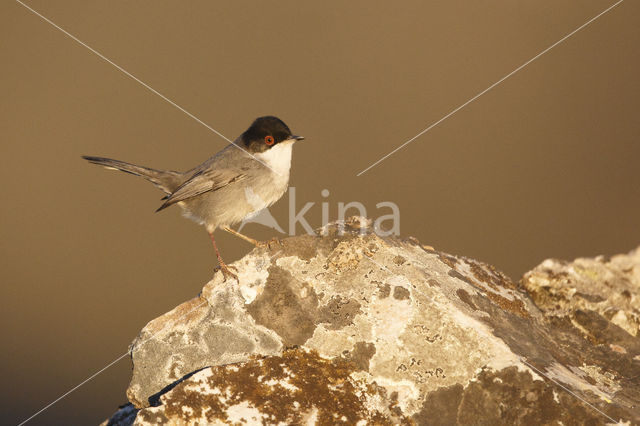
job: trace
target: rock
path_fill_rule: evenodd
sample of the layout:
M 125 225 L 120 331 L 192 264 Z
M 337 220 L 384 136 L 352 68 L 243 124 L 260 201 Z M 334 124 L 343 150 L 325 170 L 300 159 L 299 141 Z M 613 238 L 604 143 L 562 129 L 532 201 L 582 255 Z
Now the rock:
M 120 406 L 118 411 L 109 419 L 101 423 L 100 426 L 125 426 L 132 425 L 136 419 L 138 411 L 131 403 L 127 403 L 127 404 Z
M 242 423 L 265 424 L 333 424 L 337 423 L 354 424 L 361 420 L 379 424 L 409 424 L 409 420 L 390 404 L 384 389 L 362 378 L 355 378 L 352 363 L 341 357 L 330 359 L 319 356 L 318 352 L 302 349 L 284 350 L 283 355 L 258 358 L 243 363 L 212 367 L 200 371 L 160 397 L 161 405 L 141 410 L 135 424 L 140 425 L 153 425 L 165 422 L 171 423 L 232 424 Z
M 120 408 L 109 424 L 263 424 L 598 424 L 640 421 L 640 343 L 638 337 L 640 251 L 610 259 L 579 259 L 573 264 L 548 260 L 525 276 L 519 286 L 492 266 L 468 258 L 444 254 L 416 241 L 374 235 L 366 219 L 354 218 L 346 223 L 334 223 L 318 231 L 318 235 L 287 238 L 279 249 L 256 249 L 234 264 L 238 271 L 239 283 L 216 274 L 198 296 L 149 323 L 131 345 L 133 375 L 127 394 L 131 404 Z
M 632 336 L 638 336 L 640 329 L 640 299 L 639 295 L 640 283 L 640 247 L 627 255 L 619 255 L 611 257 L 599 256 L 595 258 L 580 258 L 570 263 L 565 261 L 549 259 L 525 275 L 521 283 L 531 296 L 536 304 L 548 316 L 571 318 L 575 326 L 585 331 L 591 338 L 596 337 L 580 326 L 577 312 L 591 311 L 624 330 Z

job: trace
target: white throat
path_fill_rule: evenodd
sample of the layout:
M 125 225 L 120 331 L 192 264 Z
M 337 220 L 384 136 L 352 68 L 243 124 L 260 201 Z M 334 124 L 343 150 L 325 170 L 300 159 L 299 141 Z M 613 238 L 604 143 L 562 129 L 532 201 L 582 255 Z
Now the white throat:
M 277 144 L 272 148 L 262 153 L 255 154 L 256 157 L 270 168 L 275 173 L 283 177 L 288 178 L 291 165 L 293 141 L 286 141 Z

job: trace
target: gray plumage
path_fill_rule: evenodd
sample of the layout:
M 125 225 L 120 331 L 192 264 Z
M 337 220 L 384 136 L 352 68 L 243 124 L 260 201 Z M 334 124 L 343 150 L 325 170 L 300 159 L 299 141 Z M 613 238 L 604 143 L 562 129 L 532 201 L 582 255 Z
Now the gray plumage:
M 291 149 L 294 142 L 304 138 L 292 135 L 288 127 L 280 120 L 275 117 L 260 117 L 248 129 L 231 144 L 198 166 L 185 172 L 159 170 L 101 157 L 83 156 L 89 162 L 143 177 L 165 192 L 167 196 L 157 212 L 175 204 L 182 208 L 185 216 L 205 226 L 210 234 L 218 227 L 227 227 L 239 222 L 276 202 L 284 193 L 288 186 L 291 157 Z

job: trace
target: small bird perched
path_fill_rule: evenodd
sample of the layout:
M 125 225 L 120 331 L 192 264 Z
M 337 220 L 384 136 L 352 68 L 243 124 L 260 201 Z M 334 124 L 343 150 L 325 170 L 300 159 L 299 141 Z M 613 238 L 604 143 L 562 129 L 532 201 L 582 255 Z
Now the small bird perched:
M 289 127 L 281 120 L 274 116 L 259 117 L 235 141 L 198 166 L 186 172 L 181 172 L 153 169 L 107 158 L 87 156 L 81 157 L 92 163 L 119 170 L 145 178 L 166 193 L 165 201 L 156 211 L 162 210 L 176 203 L 183 209 L 183 215 L 204 226 L 209 234 L 221 269 L 226 279 L 228 276 L 237 277 L 224 262 L 218 250 L 213 234 L 216 228 L 220 228 L 257 246 L 264 247 L 267 243 L 257 241 L 230 228 L 230 226 L 255 214 L 279 200 L 286 191 L 288 186 L 293 144 L 305 138 L 291 134 Z

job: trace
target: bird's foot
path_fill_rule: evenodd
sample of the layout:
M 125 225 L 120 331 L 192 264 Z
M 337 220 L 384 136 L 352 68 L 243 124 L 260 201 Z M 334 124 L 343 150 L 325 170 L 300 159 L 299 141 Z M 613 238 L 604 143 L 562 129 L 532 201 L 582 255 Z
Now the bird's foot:
M 283 241 L 275 237 L 267 241 L 256 241 L 255 243 L 256 247 L 272 249 L 277 246 L 283 247 L 284 246 Z
M 216 271 L 220 270 L 223 274 L 224 280 L 225 282 L 228 278 L 232 278 L 239 282 L 238 275 L 234 272 L 237 272 L 237 268 L 233 266 L 225 265 L 227 264 L 223 263 L 221 265 L 215 268 L 215 272 Z

